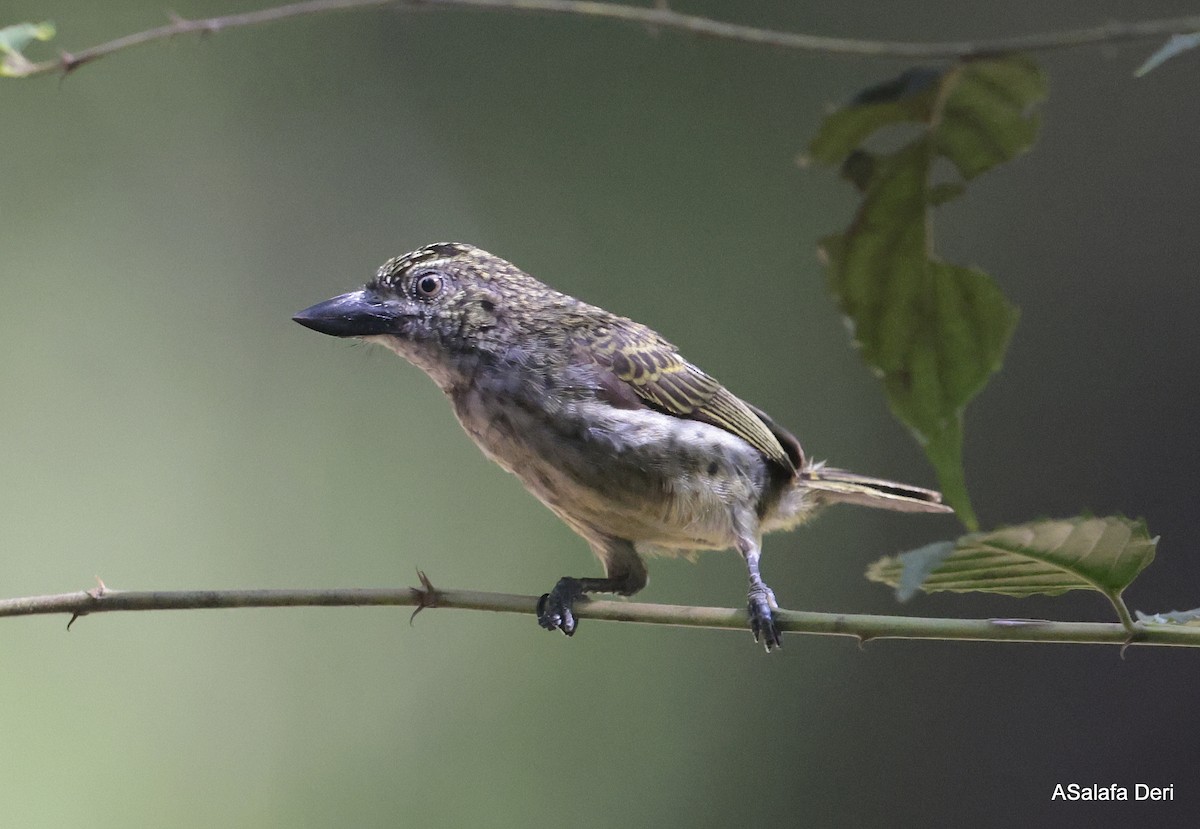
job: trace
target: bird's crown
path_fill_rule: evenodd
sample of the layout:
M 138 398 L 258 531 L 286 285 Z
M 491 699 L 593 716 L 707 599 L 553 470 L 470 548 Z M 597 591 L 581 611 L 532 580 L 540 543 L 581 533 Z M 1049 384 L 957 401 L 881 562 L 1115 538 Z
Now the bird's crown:
M 387 261 L 380 267 L 372 284 L 376 288 L 397 290 L 406 286 L 416 275 L 426 272 L 440 272 L 468 282 L 490 283 L 498 287 L 506 285 L 519 285 L 529 288 L 535 286 L 546 287 L 510 262 L 472 245 L 458 242 L 439 242 L 427 245 Z

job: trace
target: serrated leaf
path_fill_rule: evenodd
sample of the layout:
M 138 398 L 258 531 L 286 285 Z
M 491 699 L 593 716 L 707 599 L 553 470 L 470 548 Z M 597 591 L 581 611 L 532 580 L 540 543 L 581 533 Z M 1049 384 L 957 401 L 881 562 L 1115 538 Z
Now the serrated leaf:
M 1181 53 L 1200 45 L 1200 31 L 1185 35 L 1179 34 L 1172 35 L 1164 45 L 1147 59 L 1134 73 L 1135 77 L 1142 77 L 1168 60 L 1175 57 Z
M 32 64 L 21 52 L 33 41 L 47 41 L 54 37 L 56 31 L 53 23 L 47 21 L 38 24 L 30 23 L 16 24 L 0 28 L 0 66 L 0 76 L 17 77 L 25 75 Z
M 961 471 L 962 413 L 968 403 L 984 386 L 989 376 L 999 368 L 1018 315 L 986 274 L 979 270 L 945 263 L 927 256 L 926 217 L 931 191 L 927 186 L 928 146 L 918 143 L 876 162 L 875 180 L 851 232 L 824 239 L 820 244 L 828 265 L 830 287 L 852 329 L 852 337 L 864 360 L 881 376 L 892 412 L 915 433 L 937 471 L 944 495 L 969 528 L 977 527 Z
M 1136 617 L 1139 622 L 1147 624 L 1168 625 L 1179 625 L 1200 626 L 1200 608 L 1187 611 L 1179 611 L 1163 612 L 1152 614 L 1146 614 L 1140 611 L 1136 611 Z
M 932 253 L 931 208 L 962 194 L 965 181 L 1029 149 L 1039 123 L 1030 110 L 1046 93 L 1041 71 L 1027 57 L 1011 56 L 960 64 L 944 70 L 914 70 L 860 94 L 855 103 L 829 116 L 809 148 L 813 159 L 842 165 L 842 173 L 864 196 L 850 229 L 822 240 L 821 250 L 828 267 L 829 283 L 865 362 L 882 378 L 893 413 L 913 431 L 936 470 L 946 500 L 969 529 L 978 528 L 962 470 L 962 426 L 965 407 L 1000 366 L 1018 316 L 988 275 L 977 269 L 943 262 Z M 891 153 L 871 153 L 859 145 L 876 130 L 902 122 L 924 124 L 919 136 Z M 932 182 L 934 165 L 939 157 L 950 161 L 962 180 Z
M 1094 589 L 1108 596 L 1125 620 L 1128 615 L 1119 595 L 1153 559 L 1158 539 L 1150 537 L 1145 523 L 1121 517 L 1079 517 L 1062 520 L 1047 520 L 1002 528 L 991 532 L 967 534 L 953 543 L 953 550 L 926 573 L 930 547 L 873 562 L 867 572 L 868 579 L 908 590 L 916 579 L 922 591 L 988 592 L 1020 597 L 1037 594 L 1056 595 L 1074 589 Z
M 1046 90 L 1044 76 L 1032 61 L 1019 55 L 1002 59 L 981 61 L 966 64 L 955 78 L 937 123 L 933 127 L 931 135 L 938 151 L 955 165 L 964 179 L 968 180 L 1029 150 L 1036 136 L 1040 120 L 1030 110 L 1033 105 L 1045 98 Z

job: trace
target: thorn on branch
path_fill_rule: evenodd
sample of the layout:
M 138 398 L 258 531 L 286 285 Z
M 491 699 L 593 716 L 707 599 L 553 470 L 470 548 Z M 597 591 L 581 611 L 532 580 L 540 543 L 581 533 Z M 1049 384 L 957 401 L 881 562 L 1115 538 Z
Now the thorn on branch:
M 100 601 L 107 591 L 105 583 L 97 576 L 95 577 L 97 584 L 95 588 L 85 591 L 86 595 L 96 602 Z M 69 632 L 74 622 L 79 618 L 83 616 L 88 615 L 86 611 L 74 611 L 66 627 Z
M 434 608 L 438 607 L 437 591 L 423 570 L 417 569 L 417 573 L 421 588 L 410 588 L 418 602 L 410 617 L 410 627 L 417 614 L 427 608 Z
M 1126 657 L 1126 652 L 1129 647 L 1145 639 L 1142 630 L 1133 630 L 1120 647 L 1119 656 L 1123 662 Z

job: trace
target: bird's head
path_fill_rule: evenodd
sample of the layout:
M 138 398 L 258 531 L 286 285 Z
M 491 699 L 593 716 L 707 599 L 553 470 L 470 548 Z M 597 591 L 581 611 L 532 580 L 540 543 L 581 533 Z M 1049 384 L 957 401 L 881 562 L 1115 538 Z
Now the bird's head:
M 455 379 L 444 375 L 483 355 L 520 347 L 551 327 L 562 311 L 580 303 L 551 289 L 507 261 L 472 246 L 460 243 L 435 243 L 387 261 L 364 287 L 309 307 L 292 317 L 296 322 L 321 333 L 339 337 L 355 337 L 382 344 L 429 372 L 442 385 Z

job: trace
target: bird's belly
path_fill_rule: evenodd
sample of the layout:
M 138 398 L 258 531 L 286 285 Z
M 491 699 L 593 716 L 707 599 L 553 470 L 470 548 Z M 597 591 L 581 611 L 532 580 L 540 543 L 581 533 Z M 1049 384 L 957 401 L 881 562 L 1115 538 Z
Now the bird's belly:
M 755 448 L 726 431 L 704 423 L 676 418 L 647 409 L 624 410 L 596 402 L 572 403 L 550 413 L 541 406 L 504 401 L 504 406 L 475 393 L 456 399 L 456 411 L 465 429 L 488 456 L 518 477 L 531 492 L 585 538 L 606 536 L 669 550 L 722 548 L 734 545 L 737 517 L 758 503 L 769 478 L 765 462 Z

